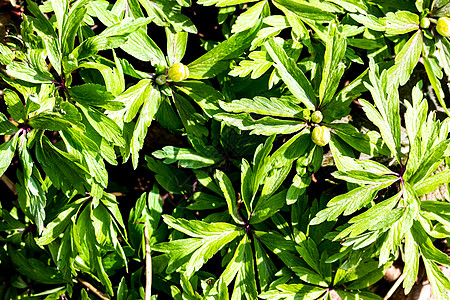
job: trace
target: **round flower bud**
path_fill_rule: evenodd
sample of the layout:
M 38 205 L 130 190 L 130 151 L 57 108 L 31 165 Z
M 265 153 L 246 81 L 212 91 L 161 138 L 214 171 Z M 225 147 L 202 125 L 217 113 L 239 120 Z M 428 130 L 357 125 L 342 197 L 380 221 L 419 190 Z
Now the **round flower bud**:
M 437 24 L 436 29 L 439 34 L 446 37 L 450 36 L 450 18 L 446 17 L 441 17 L 440 19 L 439 17 Z
M 155 82 L 159 85 L 164 85 L 166 83 L 166 79 L 167 80 L 165 75 L 160 75 L 156 77 Z
M 324 126 L 318 126 L 313 129 L 311 138 L 314 143 L 319 146 L 324 146 L 328 144 L 330 139 L 330 129 Z
M 302 117 L 306 120 L 309 120 L 311 116 L 311 111 L 308 109 L 304 109 L 302 113 Z
M 311 117 L 312 122 L 315 123 L 320 123 L 322 121 L 323 117 L 322 113 L 319 111 L 314 111 L 314 112 Z
M 425 17 L 421 19 L 420 22 L 419 26 L 424 29 L 429 28 L 430 24 L 430 20 L 427 18 Z
M 176 63 L 171 66 L 170 67 L 168 71 L 168 75 L 171 80 L 175 82 L 178 82 L 188 78 L 189 74 L 189 68 L 183 64 L 181 63 Z

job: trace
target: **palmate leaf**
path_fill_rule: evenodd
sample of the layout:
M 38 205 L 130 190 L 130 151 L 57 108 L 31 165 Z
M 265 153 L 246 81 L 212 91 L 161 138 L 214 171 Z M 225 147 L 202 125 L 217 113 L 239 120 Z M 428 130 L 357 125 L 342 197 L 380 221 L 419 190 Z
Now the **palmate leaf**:
M 167 225 L 192 237 L 195 237 L 198 247 L 187 262 L 185 275 L 189 278 L 197 271 L 216 253 L 227 244 L 234 240 L 238 236 L 241 234 L 237 226 L 225 223 L 208 223 L 194 220 L 176 219 L 174 217 L 167 215 L 163 216 L 164 221 Z M 166 246 L 162 245 L 161 246 L 155 245 L 155 249 L 165 250 L 170 248 L 171 241 Z

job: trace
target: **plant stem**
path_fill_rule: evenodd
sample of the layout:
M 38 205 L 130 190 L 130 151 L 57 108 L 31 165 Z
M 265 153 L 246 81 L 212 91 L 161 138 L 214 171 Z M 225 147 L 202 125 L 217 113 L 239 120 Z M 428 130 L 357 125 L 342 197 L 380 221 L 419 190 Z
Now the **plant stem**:
M 109 300 L 111 299 L 107 297 L 101 292 L 97 289 L 91 284 L 78 276 L 77 275 L 77 280 L 85 286 L 97 296 L 101 299 L 104 300 Z
M 150 300 L 151 296 L 152 276 L 152 269 L 151 254 L 149 238 L 147 227 L 146 223 L 144 226 L 145 252 L 146 252 L 145 258 L 146 264 L 146 279 L 145 296 L 145 300 Z
M 387 300 L 388 299 L 393 295 L 396 290 L 404 280 L 406 276 L 406 273 L 403 273 L 396 281 L 394 284 L 383 299 L 383 300 Z
M 11 191 L 14 195 L 17 195 L 17 190 L 16 190 L 14 182 L 10 179 L 4 174 L 0 177 L 0 178 Z

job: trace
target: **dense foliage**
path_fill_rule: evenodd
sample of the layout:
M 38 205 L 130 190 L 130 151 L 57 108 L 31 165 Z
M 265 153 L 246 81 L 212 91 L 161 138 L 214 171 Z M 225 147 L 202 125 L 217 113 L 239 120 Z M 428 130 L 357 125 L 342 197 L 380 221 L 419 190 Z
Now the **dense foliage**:
M 450 63 L 450 0 L 382 1 L 352 0 L 198 0 L 195 4 L 188 0 L 50 0 L 39 3 L 27 0 L 19 29 L 12 26 L 0 47 L 1 76 L 4 86 L 0 117 L 0 175 L 7 174 L 14 183 L 18 201 L 0 200 L 0 299 L 139 299 L 143 298 L 204 299 L 331 299 L 333 294 L 345 299 L 382 299 L 372 288 L 395 261 L 402 265 L 402 275 L 399 280 L 406 294 L 412 289 L 420 268 L 424 268 L 437 300 L 449 300 L 450 281 L 441 271 L 440 266 L 450 266 L 450 258 L 442 251 L 450 235 L 450 199 L 447 188 L 450 181 L 450 121 L 448 114 Z M 137 199 L 118 195 L 121 178 L 111 172 L 125 163 L 144 170 L 152 186 Z M 189 37 L 197 37 L 195 11 L 205 8 L 217 13 L 217 27 L 223 36 L 220 40 L 193 39 L 198 43 L 191 46 Z M 166 145 L 150 153 L 144 144 L 150 126 L 159 125 Z M 183 60 L 187 50 L 204 48 L 203 55 L 197 51 Z M 177 146 L 169 141 L 168 135 L 181 141 Z M 428 196 L 439 187 L 442 193 Z

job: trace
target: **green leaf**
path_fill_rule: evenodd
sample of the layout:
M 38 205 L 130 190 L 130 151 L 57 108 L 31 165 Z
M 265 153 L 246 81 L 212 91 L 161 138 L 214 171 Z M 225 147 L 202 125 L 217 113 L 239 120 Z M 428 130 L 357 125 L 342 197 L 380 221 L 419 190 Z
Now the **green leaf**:
M 179 169 L 175 167 L 167 165 L 160 161 L 156 161 L 149 156 L 145 156 L 147 163 L 148 168 L 155 173 L 155 178 L 160 185 L 166 190 L 171 193 L 178 194 L 183 194 L 187 191 L 188 187 L 187 185 L 190 181 L 185 173 Z
M 14 120 L 21 123 L 25 121 L 27 117 L 26 115 L 26 111 L 24 105 L 22 101 L 17 94 L 17 93 L 9 89 L 5 89 L 4 92 L 4 100 L 8 108 L 7 107 L 8 112 Z
M 448 115 L 450 115 L 450 113 L 447 108 L 445 101 L 444 102 L 445 95 L 438 77 L 436 74 L 435 69 L 439 69 L 440 71 L 440 66 L 436 63 L 438 63 L 434 57 L 430 57 L 423 56 L 423 63 L 429 80 L 435 92 L 435 94 L 438 99 L 439 103 Z M 442 76 L 442 71 L 441 74 Z
M 133 166 L 136 170 L 138 164 L 139 152 L 142 149 L 147 131 L 160 105 L 162 99 L 161 94 L 158 89 L 151 89 L 148 94 L 148 90 L 151 86 L 150 84 L 146 89 L 147 94 L 145 94 L 146 98 L 136 123 L 132 138 L 130 144 Z
M 162 27 L 173 26 L 174 29 L 179 32 L 181 31 L 185 31 L 190 33 L 197 34 L 197 29 L 189 18 L 182 14 L 180 7 L 175 1 L 171 0 L 138 0 L 145 9 L 150 17 L 155 18 L 154 21 L 157 25 Z
M 367 116 L 369 120 L 373 122 L 379 129 L 384 141 L 390 150 L 392 155 L 396 158 L 399 163 L 400 161 L 400 151 L 399 153 L 400 144 L 397 144 L 395 139 L 391 128 L 388 122 L 388 120 L 384 119 L 382 115 L 368 102 L 362 99 L 359 100 L 362 105 L 363 109 Z
M 368 210 L 351 219 L 348 223 L 353 224 L 339 233 L 333 240 L 339 240 L 347 237 L 353 238 L 358 236 L 367 231 L 371 231 L 382 230 L 390 226 L 399 219 L 401 215 L 401 211 L 395 210 L 394 209 L 400 198 L 401 194 L 399 192 L 398 194 L 373 206 Z
M 68 102 L 63 102 L 60 106 L 61 109 L 57 112 L 49 111 L 44 111 L 30 118 L 28 122 L 33 128 L 54 131 L 58 131 L 66 129 L 74 126 L 78 126 L 81 120 L 81 115 L 75 106 Z
M 165 58 L 163 53 L 157 45 L 146 33 L 143 29 L 139 29 L 128 36 L 127 42 L 125 44 L 121 45 L 121 49 L 140 60 L 145 61 L 150 61 L 152 65 L 159 66 L 165 66 L 166 64 Z
M 227 175 L 220 170 L 216 170 L 215 175 L 216 181 L 217 179 L 218 184 L 221 189 L 227 203 L 229 212 L 235 222 L 242 225 L 245 223 L 242 217 L 239 212 L 239 207 L 236 200 L 236 194 L 231 182 Z
M 391 154 L 390 153 L 389 149 L 387 149 L 378 132 L 372 131 L 367 132 L 369 133 L 364 134 L 358 131 L 353 125 L 346 123 L 335 123 L 333 124 L 329 124 L 329 127 L 333 129 L 336 134 L 348 144 L 358 151 L 359 151 L 372 156 L 377 156 L 380 154 L 387 155 Z
M 450 182 L 450 170 L 445 170 L 420 181 L 414 185 L 414 189 L 419 197 L 420 196 L 421 196 L 432 192 L 438 188 L 442 185 Z
M 413 236 L 408 231 L 405 236 L 405 248 L 404 252 L 405 257 L 404 258 L 405 266 L 403 274 L 405 274 L 405 278 L 403 282 L 403 286 L 405 290 L 405 294 L 408 294 L 411 290 L 416 280 L 418 274 L 419 266 L 419 255 L 418 246 L 414 242 Z
M 15 56 L 14 52 L 13 52 L 6 46 L 2 44 L 0 44 L 0 63 L 4 65 L 8 65 L 9 64 L 14 60 Z
M 419 247 L 421 253 L 425 260 L 431 260 L 443 265 L 450 266 L 450 259 L 447 255 L 436 248 L 431 240 L 425 231 L 422 226 L 418 221 L 414 221 L 411 232 L 415 242 Z
M 14 124 L 10 122 L 6 116 L 2 113 L 0 113 L 0 135 L 11 135 L 15 134 L 19 130 Z
M 407 179 L 410 184 L 414 185 L 419 182 L 423 179 L 428 177 L 432 172 L 434 172 L 439 165 L 439 161 L 443 158 L 444 153 L 450 144 L 450 140 L 445 140 L 435 146 L 425 154 L 420 164 L 420 168 Z
M 13 61 L 12 63 L 6 66 L 6 72 L 10 77 L 32 83 L 51 83 L 52 79 L 48 74 L 42 73 L 31 66 L 23 62 Z
M 99 135 L 100 135 L 108 141 L 117 145 L 121 147 L 125 147 L 125 141 L 122 135 L 122 131 L 118 125 L 104 114 L 95 109 L 88 106 L 86 107 L 80 104 L 80 108 L 84 116 L 92 127 L 96 130 Z
M 255 237 L 253 237 L 254 244 L 255 250 L 255 260 L 257 268 L 258 277 L 260 286 L 263 291 L 267 289 L 269 285 L 274 279 L 274 275 L 277 269 L 274 264 L 270 259 L 266 252 L 262 246 L 261 242 Z
M 18 142 L 19 138 L 17 134 L 16 134 L 8 141 L 0 145 L 0 175 L 1 177 L 10 165 L 14 155 Z
M 228 112 L 241 113 L 241 112 L 254 113 L 264 115 L 270 115 L 274 116 L 283 117 L 293 118 L 298 117 L 302 118 L 303 109 L 297 105 L 285 100 L 281 98 L 275 98 L 273 97 L 269 99 L 264 97 L 257 96 L 252 99 L 244 98 L 230 102 L 219 102 L 221 108 Z
M 247 10 L 243 13 L 239 15 L 232 27 L 231 33 L 236 33 L 241 32 L 247 29 L 251 28 L 256 25 L 266 5 L 268 4 L 267 1 L 260 1 Z
M 418 62 L 422 52 L 423 44 L 423 36 L 422 31 L 419 30 L 413 35 L 403 47 L 401 51 L 397 55 L 395 59 L 395 64 L 388 70 L 389 84 L 391 86 L 404 85 L 409 79 L 414 69 Z
M 170 29 L 166 27 L 165 32 L 166 30 L 167 44 L 167 54 L 169 66 L 181 61 L 184 56 L 186 49 L 188 37 L 188 32 L 179 32 L 173 33 Z
M 326 293 L 326 289 L 319 287 L 309 285 L 297 284 L 278 284 L 275 290 L 270 290 L 266 292 L 261 293 L 258 297 L 264 299 L 319 299 Z
M 168 215 L 163 216 L 164 221 L 167 225 L 188 235 L 202 239 L 201 245 L 192 255 L 187 264 L 185 273 L 189 278 L 197 271 L 218 251 L 224 246 L 234 240 L 240 233 L 237 226 L 225 223 L 213 223 L 209 224 L 201 221 L 192 220 L 190 221 L 182 219 L 176 219 Z
M 301 280 L 307 283 L 324 287 L 328 287 L 329 285 L 322 276 L 307 268 L 298 266 L 297 267 L 293 267 L 292 269 Z
M 379 19 L 375 16 L 370 14 L 365 15 L 363 14 L 349 14 L 350 17 L 356 21 L 362 24 L 366 27 L 373 30 L 378 31 L 384 31 L 386 30 L 385 25 L 385 19 Z
M 183 82 L 177 83 L 177 89 L 178 89 L 193 99 L 202 109 L 208 117 L 212 117 L 216 113 L 220 112 L 219 103 L 220 100 L 224 100 L 224 96 L 218 91 L 211 86 L 203 82 L 199 81 L 187 81 Z
M 258 0 L 252 0 L 248 1 L 242 0 L 199 0 L 198 3 L 202 5 L 207 6 L 215 5 L 218 7 L 222 7 L 234 5 L 241 4 L 249 2 L 254 2 Z
M 20 273 L 29 278 L 39 283 L 44 284 L 64 284 L 61 273 L 53 267 L 48 266 L 39 260 L 32 258 L 28 258 L 24 255 L 24 251 L 19 249 L 14 248 L 11 243 L 7 243 L 7 250 L 16 270 Z
M 62 51 L 63 55 L 67 55 L 72 52 L 74 46 L 75 36 L 81 24 L 86 13 L 87 9 L 84 4 L 89 1 L 83 0 L 82 1 L 78 1 L 73 5 L 68 14 L 67 18 L 64 19 L 64 23 L 60 31 L 61 39 Z M 68 12 L 65 11 L 59 13 L 64 14 Z
M 262 199 L 256 203 L 255 208 L 251 214 L 250 220 L 250 224 L 255 224 L 260 223 L 272 216 L 276 213 L 284 206 L 286 202 L 286 198 L 287 190 L 284 190 L 274 195 L 267 199 Z
M 305 127 L 305 121 L 298 121 L 282 120 L 276 119 L 269 117 L 265 117 L 257 120 L 253 120 L 248 113 L 234 114 L 220 113 L 214 115 L 214 118 L 220 120 L 226 124 L 230 126 L 234 126 L 242 130 L 252 130 L 249 134 L 253 134 L 269 136 L 276 134 L 287 134 L 294 133 L 299 131 Z
M 431 283 L 433 290 L 433 295 L 435 295 L 436 299 L 441 300 L 445 300 L 449 298 L 450 280 L 446 277 L 435 263 L 427 259 L 423 259 L 427 275 Z
M 248 297 L 251 299 L 256 299 L 258 293 L 256 285 L 253 254 L 250 238 L 246 234 L 241 241 L 238 247 L 230 265 L 237 264 L 237 271 L 236 280 L 233 291 L 232 299 L 241 299 L 244 297 Z M 228 282 L 228 280 L 226 279 L 223 281 Z M 223 272 L 226 273 L 227 269 Z
M 68 88 L 69 94 L 75 100 L 81 104 L 86 106 L 89 105 L 107 108 L 109 102 L 115 98 L 113 94 L 109 92 L 101 85 L 88 83 L 89 84 L 85 84 Z
M 233 35 L 227 40 L 221 43 L 188 65 L 189 71 L 189 78 L 196 79 L 207 79 L 213 77 L 229 68 L 230 61 L 238 57 L 250 47 L 252 41 L 256 36 L 257 32 L 259 31 L 260 25 L 258 25 L 246 30 Z
M 330 22 L 334 19 L 334 15 L 330 13 L 323 10 L 315 5 L 305 1 L 299 0 L 274 0 L 274 4 L 278 7 L 281 7 L 293 13 L 298 16 L 302 19 L 306 19 L 311 21 L 324 22 Z
M 322 73 L 322 80 L 319 87 L 319 106 L 326 106 L 332 99 L 338 87 L 341 78 L 345 70 L 346 66 L 343 61 L 347 45 L 345 37 L 340 33 L 335 23 L 330 23 L 328 30 L 324 60 L 324 65 Z
M 266 50 L 276 64 L 274 65 L 282 79 L 294 96 L 301 102 L 305 104 L 308 109 L 314 110 L 318 103 L 317 102 L 314 91 L 309 81 L 293 60 L 289 57 L 287 55 L 283 48 L 276 43 L 272 38 L 265 43 Z
M 340 214 L 349 215 L 358 210 L 369 203 L 374 197 L 378 191 L 392 184 L 389 180 L 387 183 L 383 183 L 378 185 L 372 185 L 356 188 L 345 194 L 337 196 L 330 200 L 328 204 L 327 203 L 327 208 L 321 211 L 311 220 L 310 225 L 316 225 L 321 223 L 325 221 L 332 221 L 337 219 Z
M 420 20 L 418 15 L 407 11 L 398 11 L 394 13 L 390 12 L 386 13 L 386 33 L 391 34 L 402 34 L 419 29 Z
M 71 220 L 72 216 L 78 213 L 81 206 L 88 198 L 83 198 L 75 201 L 63 207 L 63 208 L 56 218 L 47 224 L 40 237 L 37 241 L 37 245 L 44 246 L 49 244 L 60 236 L 66 229 Z
M 164 163 L 169 164 L 173 163 L 178 161 L 178 165 L 184 168 L 189 168 L 196 169 L 212 165 L 216 163 L 222 159 L 222 157 L 212 157 L 204 156 L 192 149 L 180 148 L 175 147 L 171 146 L 166 146 L 161 150 L 159 150 L 152 153 L 152 155 L 159 159 L 164 159 Z
M 46 35 L 55 37 L 56 38 L 57 36 L 53 27 L 49 20 L 46 17 L 40 10 L 38 6 L 34 1 L 28 0 L 27 1 L 27 9 L 37 18 L 35 23 L 34 21 L 33 24 L 36 28 L 37 29 Z
M 106 115 L 119 124 L 123 124 L 123 122 L 129 122 L 133 120 L 138 112 L 140 108 L 154 88 L 152 86 L 152 81 L 149 79 L 142 79 L 136 84 L 129 88 L 117 97 L 115 100 L 124 104 L 124 108 L 120 110 L 116 111 L 109 111 Z
M 51 144 L 47 137 L 42 136 L 39 141 L 36 148 L 36 157 L 43 169 L 50 179 L 55 187 L 62 190 L 65 193 L 73 192 L 74 187 L 78 193 L 83 194 L 91 189 L 86 179 L 90 178 L 89 172 L 84 168 L 74 156 L 62 151 Z
M 41 187 L 40 175 L 32 174 L 28 178 L 28 174 L 24 174 L 23 178 L 19 177 L 20 184 L 16 184 L 16 188 L 18 193 L 19 200 L 19 204 L 22 210 L 26 213 L 29 218 L 33 220 L 36 226 L 39 233 L 41 233 L 43 229 L 44 225 L 44 221 L 46 216 L 45 208 L 47 200 L 42 185 Z M 26 149 L 18 151 L 24 152 Z M 36 174 L 36 168 L 35 171 Z

